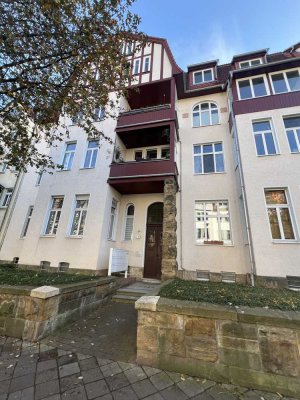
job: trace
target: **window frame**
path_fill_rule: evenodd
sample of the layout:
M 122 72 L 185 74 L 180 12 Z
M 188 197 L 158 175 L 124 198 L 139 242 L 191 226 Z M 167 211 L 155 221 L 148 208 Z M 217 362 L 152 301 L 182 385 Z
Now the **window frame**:
M 208 68 L 201 70 L 193 71 L 193 85 L 201 85 L 209 82 L 213 82 L 215 79 L 214 68 Z M 204 72 L 206 72 L 207 71 L 211 71 L 212 77 L 212 79 L 210 80 L 204 80 Z M 195 82 L 195 74 L 199 74 L 200 72 L 202 76 L 202 82 L 198 83 Z
M 217 103 L 214 101 L 209 100 L 207 101 L 203 101 L 194 105 L 192 108 L 192 127 L 195 128 L 202 128 L 219 125 L 221 124 L 220 119 L 220 109 L 218 103 Z M 201 111 L 201 105 L 203 104 L 209 104 L 209 108 L 208 109 L 209 113 L 209 117 L 210 123 L 207 125 L 202 125 L 202 120 L 201 115 L 203 111 Z M 199 112 L 198 110 L 199 116 L 199 120 L 200 124 L 198 126 L 194 125 L 194 113 L 198 112 L 193 110 L 198 106 L 199 106 Z M 218 120 L 219 121 L 215 124 L 212 124 L 212 110 L 217 110 Z M 217 107 L 216 108 L 212 108 L 211 105 L 212 104 L 213 104 Z M 206 111 L 208 110 L 203 110 Z
M 194 203 L 194 226 L 195 244 L 201 246 L 206 245 L 210 246 L 214 245 L 221 246 L 234 246 L 233 238 L 233 234 L 231 218 L 231 213 L 229 200 L 225 200 L 195 200 Z M 231 240 L 227 241 L 223 240 L 209 240 L 205 239 L 201 240 L 197 239 L 197 221 L 196 204 L 199 203 L 203 203 L 204 205 L 204 211 L 205 209 L 205 205 L 209 203 L 218 203 L 218 213 L 217 217 L 218 221 L 218 232 L 219 238 L 221 233 L 220 226 L 220 217 L 224 217 L 229 219 L 229 223 L 230 233 Z M 227 203 L 228 212 L 226 216 L 221 214 L 219 214 L 219 204 L 222 203 Z M 206 220 L 207 216 L 208 215 L 204 212 L 203 216 Z
M 141 58 L 139 57 L 140 58 L 135 58 L 133 61 L 133 66 L 132 71 L 133 75 L 137 75 L 140 74 L 141 70 Z M 136 65 L 138 62 L 138 70 L 136 73 Z
M 21 236 L 20 236 L 22 239 L 26 237 L 27 235 L 28 230 L 31 220 L 34 208 L 33 204 L 32 206 L 31 204 L 28 208 L 25 219 L 21 233 Z
M 81 238 L 83 237 L 87 219 L 88 209 L 90 199 L 90 195 L 88 194 L 76 194 L 73 203 L 72 209 L 71 211 L 69 224 L 68 229 L 68 237 L 71 238 Z M 80 212 L 79 222 L 77 228 L 77 232 L 76 234 L 72 234 L 72 229 L 76 211 L 79 210 Z M 84 208 L 80 207 L 76 207 L 77 200 L 87 200 L 87 206 Z M 84 211 L 85 211 L 83 230 L 82 234 L 79 235 L 79 228 L 82 220 L 82 216 Z
M 59 224 L 61 217 L 61 216 L 65 201 L 65 196 L 63 195 L 52 195 L 50 199 L 48 206 L 48 210 L 46 214 L 45 222 L 43 227 L 42 236 L 49 237 L 55 237 L 57 233 L 58 227 L 59 229 Z M 48 224 L 50 219 L 51 211 L 55 211 L 55 214 L 54 223 L 51 230 L 51 233 L 46 233 Z M 61 208 L 57 209 L 53 209 L 53 205 L 54 199 L 63 199 L 63 200 Z M 60 213 L 59 218 L 57 224 L 56 232 L 54 233 L 53 234 L 53 230 L 55 223 L 57 217 L 56 216 L 59 211 Z
M 86 142 L 85 146 L 85 150 L 84 155 L 82 162 L 81 169 L 92 169 L 96 168 L 98 157 L 98 156 L 100 149 L 100 140 L 98 139 L 88 139 Z M 85 163 L 87 156 L 88 151 L 91 151 L 92 153 L 90 160 L 89 166 L 85 166 Z M 89 147 L 88 147 L 90 142 L 98 142 L 98 146 L 94 148 L 89 149 Z M 93 154 L 96 150 L 97 154 L 96 155 L 95 165 L 91 167 L 91 163 L 93 158 Z
M 0 173 L 4 173 L 3 174 L 6 172 L 7 168 L 7 164 L 4 162 L 0 162 Z
M 9 207 L 13 194 L 14 190 L 13 189 L 15 188 L 5 188 L 2 194 L 1 199 L 1 208 L 5 208 Z
M 252 134 L 256 151 L 256 156 L 259 157 L 263 157 L 280 155 L 279 145 L 278 142 L 276 132 L 274 126 L 273 119 L 271 118 L 262 118 L 264 119 L 259 119 L 251 120 L 251 124 Z M 268 133 L 266 132 L 271 132 L 272 134 L 274 144 L 276 152 L 276 153 L 272 154 L 268 154 L 266 151 L 265 154 L 258 154 L 255 138 L 256 135 L 260 133 L 262 135 L 263 145 L 265 152 L 267 148 L 265 137 L 265 133 Z M 254 132 L 253 125 L 253 123 L 265 122 L 269 121 L 271 127 L 271 131 L 264 130 L 265 131 Z
M 253 76 L 240 79 L 236 80 L 237 90 L 239 101 L 243 101 L 246 100 L 259 98 L 269 96 L 270 94 L 270 92 L 268 82 L 266 75 L 255 75 L 257 76 Z M 252 80 L 258 78 L 263 78 L 264 83 L 266 91 L 266 94 L 261 96 L 254 96 L 254 92 Z M 252 97 L 245 98 L 241 98 L 240 88 L 239 86 L 239 82 L 246 81 L 247 79 L 250 83 L 250 86 Z
M 273 72 L 269 74 L 271 85 L 272 90 L 272 94 L 277 95 L 283 94 L 286 93 L 296 92 L 300 91 L 300 89 L 294 90 L 293 91 L 291 90 L 290 89 L 289 83 L 286 74 L 288 72 L 297 71 L 299 75 L 299 80 L 300 78 L 300 69 L 299 67 L 297 68 L 293 68 L 286 70 Z M 283 74 L 285 83 L 288 90 L 283 92 L 277 93 L 275 91 L 272 78 L 273 75 L 277 75 L 279 74 Z
M 218 174 L 222 174 L 226 173 L 225 164 L 224 149 L 224 145 L 222 141 L 218 141 L 216 142 L 204 143 L 198 144 L 194 144 L 193 147 L 193 167 L 194 175 L 201 175 Z M 204 172 L 204 164 L 203 155 L 207 154 L 213 154 L 214 166 L 215 171 L 211 172 Z M 223 162 L 224 170 L 222 171 L 216 171 L 216 155 L 218 154 L 222 154 L 223 156 Z M 197 157 L 201 157 L 201 166 L 202 172 L 196 172 L 195 169 L 195 158 Z M 204 153 L 203 150 L 203 146 L 205 146 L 206 145 L 211 145 L 213 148 L 213 151 L 209 153 Z M 214 147 L 217 143 L 222 145 L 222 151 L 216 151 L 215 153 L 215 147 Z M 200 146 L 202 148 L 202 152 L 200 153 L 195 153 L 195 148 L 196 146 Z
M 68 141 L 70 142 L 65 142 L 64 150 L 62 156 L 61 160 L 61 164 L 63 167 L 61 170 L 62 171 L 71 171 L 72 169 L 75 156 L 77 145 L 77 141 Z M 64 164 L 65 157 L 67 153 L 70 154 L 74 153 L 73 154 L 73 157 L 71 163 L 70 168 L 66 168 L 65 169 Z M 71 151 L 67 151 L 67 146 L 71 144 L 75 144 L 75 149 Z M 67 165 L 68 164 L 69 164 L 70 155 L 68 161 Z
M 287 119 L 296 117 L 300 119 L 300 114 L 294 114 L 290 115 L 283 115 L 282 117 L 283 129 L 285 130 L 286 138 L 290 152 L 290 154 L 300 154 L 300 140 L 296 132 L 297 127 L 291 128 L 286 128 L 285 125 L 284 121 Z M 287 134 L 287 130 L 290 131 L 292 130 L 298 150 L 297 152 L 292 151 L 290 146 L 289 139 Z M 299 125 L 299 131 L 300 129 L 300 123 Z
M 134 226 L 135 212 L 135 205 L 132 203 L 128 203 L 125 208 L 124 222 L 123 225 L 122 241 L 127 242 L 131 242 L 133 239 Z M 130 239 L 126 239 L 125 235 L 126 235 L 127 222 L 129 218 L 130 219 L 132 220 L 132 228 L 131 237 Z M 128 210 L 130 206 L 133 206 L 134 208 L 134 212 L 132 216 L 128 216 Z
M 110 241 L 115 241 L 115 237 L 116 231 L 117 221 L 119 205 L 119 202 L 114 196 L 111 201 L 109 212 L 109 221 L 107 235 L 107 240 Z M 115 206 L 114 211 L 115 209 L 114 215 L 113 224 L 111 228 L 112 214 L 112 210 L 114 202 L 115 202 Z
M 263 64 L 262 59 L 263 58 L 253 58 L 255 59 L 251 59 L 242 61 L 239 62 L 239 67 L 240 69 L 249 68 Z M 249 66 L 247 67 L 242 67 L 241 64 L 246 62 L 249 62 Z M 256 64 L 252 65 L 251 63 L 254 61 L 258 61 L 258 60 L 260 61 L 259 64 Z
M 290 190 L 288 186 L 284 187 L 264 187 L 263 190 L 264 202 L 265 206 L 267 223 L 268 223 L 271 240 L 274 243 L 298 243 L 299 241 L 298 226 L 295 215 L 293 209 L 292 201 L 290 193 Z M 274 239 L 272 235 L 272 231 L 268 213 L 268 208 L 275 208 L 279 226 L 281 237 L 284 232 L 282 225 L 280 214 L 276 209 L 283 208 L 287 208 L 289 212 L 289 215 L 294 236 L 294 239 Z M 266 191 L 284 191 L 287 202 L 286 204 L 267 204 L 266 195 Z
M 143 63 L 142 72 L 144 73 L 148 73 L 150 72 L 151 60 L 151 56 L 149 55 L 147 55 L 143 57 Z M 146 64 L 146 60 L 149 60 L 148 65 L 148 69 L 146 70 L 145 68 Z

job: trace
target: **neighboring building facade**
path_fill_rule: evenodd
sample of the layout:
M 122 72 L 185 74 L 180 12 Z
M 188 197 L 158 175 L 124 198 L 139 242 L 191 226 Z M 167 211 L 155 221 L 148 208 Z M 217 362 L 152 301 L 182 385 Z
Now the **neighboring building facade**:
M 20 264 L 33 265 L 70 266 L 70 268 L 96 270 L 104 275 L 107 271 L 110 247 L 128 250 L 130 275 L 140 278 L 167 278 L 177 275 L 186 278 L 207 280 L 244 281 L 254 277 L 272 277 L 284 283 L 286 276 L 300 276 L 298 261 L 300 257 L 300 159 L 300 43 L 281 53 L 269 54 L 266 50 L 235 56 L 230 64 L 219 65 L 216 60 L 190 66 L 185 73 L 177 65 L 165 39 L 149 38 L 148 45 L 138 52 L 130 45 L 125 49 L 133 67 L 134 81 L 126 99 L 120 101 L 121 112 L 117 121 L 103 118 L 101 111 L 95 121 L 114 142 L 114 147 L 104 140 L 91 140 L 70 120 L 70 135 L 66 141 L 48 150 L 55 161 L 64 165 L 63 170 L 41 176 L 32 171 L 24 175 L 18 191 L 13 197 L 13 207 L 2 230 L 0 259 L 10 261 L 17 256 Z

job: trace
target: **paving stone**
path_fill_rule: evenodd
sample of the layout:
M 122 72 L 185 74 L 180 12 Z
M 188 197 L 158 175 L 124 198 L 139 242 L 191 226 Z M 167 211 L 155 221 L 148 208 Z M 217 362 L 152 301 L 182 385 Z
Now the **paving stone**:
M 0 395 L 0 400 L 7 400 L 8 394 L 6 393 Z
M 106 383 L 108 384 L 110 391 L 114 391 L 126 386 L 127 386 L 130 384 L 124 373 L 122 373 L 112 376 L 106 377 Z
M 90 357 L 92 358 L 89 358 L 82 360 L 79 361 L 80 367 L 80 368 L 82 371 L 92 369 L 98 367 L 97 359 L 94 357 Z
M 42 371 L 36 374 L 35 383 L 38 384 L 56 379 L 58 379 L 58 372 L 57 368 L 53 368 L 48 370 Z
M 160 393 L 155 393 L 157 394 L 154 394 L 150 396 L 145 398 L 144 400 L 164 400 L 164 399 L 161 395 Z
M 86 393 L 83 386 L 78 387 L 74 388 L 73 388 L 65 392 L 61 395 L 61 399 L 64 400 L 86 400 L 87 398 Z
M 214 400 L 216 399 L 209 394 L 207 393 L 209 392 L 205 392 L 203 393 L 198 395 L 192 398 L 194 399 L 191 400 Z
M 61 398 L 60 394 L 55 394 L 57 395 L 50 396 L 43 399 L 44 400 L 61 400 Z
M 278 400 L 282 398 L 278 395 L 274 393 L 270 393 L 262 391 L 255 390 L 254 392 L 259 395 L 259 396 L 264 398 L 264 400 Z
M 46 371 L 44 370 L 52 369 L 57 367 L 57 363 L 55 359 L 50 359 L 52 360 L 41 361 L 43 362 L 38 362 L 37 367 L 37 372 Z
M 114 400 L 138 400 L 138 398 L 133 390 L 130 386 L 128 386 L 123 388 L 122 388 L 112 393 L 113 397 Z
M 77 353 L 77 356 L 78 360 L 83 360 L 93 357 L 90 355 L 86 355 L 79 353 Z
M 165 389 L 160 393 L 163 397 L 166 400 L 184 400 L 188 398 L 176 385 L 173 385 Z
M 181 381 L 182 380 L 181 378 L 181 374 L 174 372 L 165 371 L 175 384 L 176 383 L 177 383 Z
M 66 364 L 59 367 L 59 374 L 61 378 L 65 377 L 66 376 L 72 375 L 77 373 L 81 371 L 80 370 L 78 362 L 77 362 L 70 364 Z
M 196 381 L 196 380 L 192 378 L 189 378 L 176 384 L 188 397 L 192 397 L 204 392 L 207 388 L 213 386 L 211 385 L 206 385 Z
M 134 383 L 147 378 L 147 375 L 146 375 L 141 367 L 135 367 L 131 369 L 124 372 L 126 376 L 130 383 Z
M 9 390 L 10 382 L 11 382 L 10 379 L 9 380 L 1 381 L 0 384 L 0 395 L 7 394 Z
M 21 398 L 21 391 L 15 391 L 17 392 L 10 393 L 8 399 L 9 400 L 20 400 Z
M 244 387 L 228 384 L 221 384 L 220 386 L 233 393 L 234 394 L 241 394 L 249 391 L 249 389 Z
M 154 375 L 151 377 L 150 378 L 151 381 L 158 390 L 162 390 L 172 385 L 173 383 L 173 382 L 169 376 L 163 371 L 164 372 Z
M 103 395 L 109 393 L 109 389 L 104 379 L 93 382 L 85 385 L 85 387 L 88 399 L 90 400 Z
M 10 387 L 9 390 L 10 393 L 17 392 L 15 391 L 21 390 L 34 385 L 35 374 L 28 374 L 28 375 L 24 375 L 20 377 L 14 378 L 11 381 Z
M 135 367 L 136 367 L 136 365 L 131 363 L 122 362 L 118 362 L 119 365 L 123 371 L 125 371 L 129 369 L 131 369 Z
M 21 400 L 34 400 L 34 388 L 33 386 L 28 388 L 27 388 L 23 390 L 21 396 Z
M 56 359 L 58 355 L 57 349 L 53 349 L 55 350 L 44 351 L 46 352 L 39 353 L 39 360 L 42 361 L 54 359 Z
M 122 371 L 120 367 L 117 362 L 113 362 L 113 363 L 108 364 L 100 367 L 102 373 L 104 377 L 111 376 L 121 373 Z
M 162 372 L 162 370 L 156 368 L 145 366 L 143 366 L 143 369 L 145 373 L 146 373 L 148 377 L 150 377 L 158 373 Z
M 15 364 L 10 364 L 8 363 L 7 365 L 1 366 L 0 375 L 0 382 L 4 381 L 11 378 L 13 375 L 14 371 L 14 367 L 13 366 L 10 368 L 6 368 L 10 365 L 14 365 Z
M 79 372 L 78 374 L 73 375 L 64 377 L 65 378 L 60 379 L 60 389 L 61 393 L 62 393 L 74 387 L 78 386 L 83 385 L 83 380 L 78 378 L 81 376 Z
M 96 368 L 84 371 L 82 371 L 81 375 L 83 376 L 83 380 L 85 384 L 88 383 L 98 380 L 102 379 L 103 377 L 103 375 L 99 367 Z
M 216 385 L 214 386 L 208 390 L 208 394 L 209 394 L 214 398 L 217 400 L 237 400 L 239 399 L 239 395 L 231 393 L 224 388 L 223 389 L 220 385 Z
M 110 394 L 106 394 L 106 395 L 96 398 L 95 400 L 113 400 L 113 396 Z
M 58 358 L 58 365 L 61 366 L 68 364 L 70 364 L 78 361 L 77 355 L 73 353 L 71 353 L 63 355 Z
M 145 397 L 153 394 L 157 392 L 157 390 L 150 381 L 151 380 L 147 379 L 132 384 L 132 387 L 140 400 L 140 398 L 145 398 Z
M 43 383 L 36 385 L 35 390 L 35 399 L 38 400 L 54 395 L 59 393 L 59 384 L 58 380 L 54 380 L 49 382 Z
M 113 363 L 113 360 L 102 358 L 97 357 L 97 360 L 98 364 L 100 367 L 105 365 Z
M 13 376 L 16 377 L 17 377 L 29 374 L 30 373 L 35 373 L 36 369 L 36 363 L 26 363 L 22 364 L 18 363 L 15 368 Z

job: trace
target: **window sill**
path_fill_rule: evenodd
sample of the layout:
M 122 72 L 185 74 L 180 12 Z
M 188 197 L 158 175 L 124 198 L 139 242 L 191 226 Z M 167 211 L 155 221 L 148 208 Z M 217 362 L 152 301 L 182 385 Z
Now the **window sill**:
M 232 244 L 225 244 L 227 243 L 222 244 L 218 244 L 213 242 L 211 243 L 197 243 L 196 241 L 195 245 L 198 246 L 207 246 L 222 247 L 233 247 L 235 246 L 231 243 Z
M 300 241 L 298 240 L 272 240 L 272 243 L 275 244 L 300 244 Z
M 9 207 L 7 206 L 0 206 L 0 209 L 7 209 Z
M 91 170 L 95 169 L 95 167 L 81 167 L 80 170 Z
M 55 235 L 49 235 L 43 234 L 39 236 L 41 237 L 39 238 L 54 238 L 57 236 Z
M 71 171 L 71 169 L 59 169 L 55 172 L 66 172 Z
M 194 173 L 194 176 L 198 176 L 213 175 L 221 175 L 226 174 L 226 171 L 222 172 L 215 172 L 199 173 Z
M 222 125 L 220 122 L 219 123 L 207 125 L 193 126 L 191 127 L 194 128 L 205 128 L 214 126 L 218 126 Z
M 68 239 L 83 239 L 83 235 L 79 236 L 80 235 L 77 236 L 73 235 L 75 236 L 69 235 L 64 236 Z
M 108 237 L 107 241 L 112 242 L 116 242 L 116 240 L 114 239 L 109 239 Z
M 275 154 L 270 154 L 258 155 L 257 153 L 257 157 L 261 158 L 266 157 L 270 157 L 277 156 L 281 155 L 281 153 L 277 153 Z

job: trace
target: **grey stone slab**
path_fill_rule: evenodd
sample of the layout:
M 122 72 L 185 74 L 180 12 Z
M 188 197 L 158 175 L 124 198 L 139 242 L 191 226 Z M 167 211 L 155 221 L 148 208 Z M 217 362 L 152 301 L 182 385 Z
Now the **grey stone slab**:
M 78 362 L 77 362 L 70 364 L 66 364 L 59 367 L 59 374 L 61 378 L 65 377 L 66 376 L 72 375 L 77 373 L 81 371 L 80 370 Z
M 53 368 L 43 371 L 42 371 L 36 374 L 35 383 L 38 384 L 56 379 L 58 379 L 58 372 L 57 368 Z
M 44 400 L 61 400 L 61 398 L 60 394 L 55 394 L 57 395 L 50 396 L 45 398 Z
M 194 399 L 191 400 L 215 400 L 215 398 L 210 395 L 209 394 L 208 392 L 204 392 L 204 393 L 198 395 L 192 398 Z
M 0 400 L 7 400 L 8 394 L 9 393 L 5 393 L 0 395 Z
M 59 357 L 58 360 L 58 365 L 61 366 L 68 364 L 70 364 L 78 361 L 77 355 L 73 353 L 69 353 L 71 354 L 66 354 Z
M 143 369 L 147 376 L 150 377 L 158 373 L 162 372 L 162 370 L 156 368 L 145 366 L 143 366 Z
M 86 400 L 87 398 L 86 393 L 83 386 L 78 387 L 74 388 L 73 388 L 65 392 L 61 395 L 61 399 L 64 400 Z
M 55 359 L 50 359 L 52 360 L 49 360 L 38 362 L 37 367 L 37 372 L 39 372 L 44 371 L 48 369 L 52 369 L 57 367 L 57 363 Z
M 208 394 L 212 396 L 214 399 L 219 400 L 237 400 L 239 399 L 239 395 L 231 393 L 221 386 L 220 385 L 216 385 L 214 386 L 208 390 Z
M 134 383 L 147 378 L 147 376 L 143 370 L 142 368 L 137 366 L 137 367 L 131 369 L 124 372 L 126 376 L 130 383 Z
M 219 385 L 223 388 L 224 388 L 230 392 L 232 392 L 234 394 L 242 394 L 249 391 L 249 389 L 244 387 L 234 385 L 230 384 L 223 384 Z
M 35 400 L 39 400 L 56 394 L 59 394 L 59 384 L 58 380 L 54 380 L 49 382 L 43 383 L 36 385 L 35 390 Z
M 85 387 L 88 399 L 93 399 L 97 397 L 102 396 L 108 393 L 109 393 L 109 389 L 104 379 L 103 379 L 85 385 Z
M 157 390 L 154 386 L 150 381 L 149 379 L 145 379 L 145 380 L 140 381 L 133 384 L 132 383 L 132 387 L 137 395 L 139 399 L 141 399 L 151 395 L 157 392 Z
M 160 393 L 163 397 L 166 400 L 186 400 L 188 397 L 182 392 L 180 388 L 179 388 L 175 385 L 173 385 L 169 387 L 160 392 Z
M 36 369 L 36 363 L 31 363 L 28 362 L 24 363 L 18 363 L 15 368 L 13 376 L 16 377 L 17 377 L 29 374 L 30 373 L 35 373 Z
M 11 378 L 13 376 L 14 370 L 14 364 L 7 363 L 9 364 L 1 366 L 0 375 L 0 382 L 4 381 Z
M 255 390 L 254 392 L 259 396 L 264 398 L 264 400 L 280 400 L 281 398 L 278 394 L 274 393 L 270 393 L 268 392 Z
M 182 375 L 178 373 L 174 372 L 165 371 L 174 383 L 177 383 L 181 381 L 182 379 Z
M 6 394 L 5 395 L 9 392 L 10 381 L 11 383 L 10 378 L 9 380 L 1 381 L 0 384 L 0 395 Z
M 136 368 L 136 364 L 129 363 L 123 362 L 118 362 L 119 365 L 123 372 L 124 371 L 134 368 L 135 366 Z
M 106 377 L 106 383 L 108 384 L 110 391 L 114 391 L 126 386 L 127 386 L 130 384 L 127 378 L 124 373 L 122 373 L 115 375 Z
M 97 360 L 98 364 L 100 367 L 105 365 L 113 363 L 114 361 L 109 359 L 101 358 L 97 357 Z
M 87 355 L 79 353 L 77 353 L 77 356 L 78 360 L 84 360 L 92 357 L 91 355 Z
M 130 386 L 129 386 L 122 388 L 112 393 L 113 397 L 114 400 L 138 400 L 138 397 Z
M 62 393 L 75 387 L 83 385 L 83 383 L 82 379 L 79 379 L 80 375 L 80 373 L 72 375 L 71 375 L 60 379 L 60 389 L 61 393 Z
M 96 368 L 84 371 L 82 371 L 81 375 L 82 375 L 84 383 L 86 384 L 94 381 L 99 380 L 103 378 L 103 375 L 99 367 Z
M 33 386 L 28 388 L 27 388 L 23 390 L 21 396 L 21 400 L 34 400 L 34 388 Z
M 154 394 L 145 398 L 144 400 L 164 400 L 164 399 L 161 395 L 160 393 L 155 393 L 157 394 Z
M 100 367 L 102 373 L 104 377 L 111 376 L 118 374 L 122 372 L 122 370 L 117 362 L 113 362 L 113 363 L 108 364 Z
M 95 400 L 113 400 L 113 396 L 110 394 L 106 394 L 106 395 L 96 398 Z
M 21 391 L 15 391 L 17 392 L 10 393 L 8 399 L 9 400 L 20 400 L 21 398 Z
M 153 375 L 150 379 L 153 384 L 158 390 L 162 390 L 170 386 L 174 383 L 168 375 L 163 371 L 161 373 Z
M 81 371 L 88 370 L 98 367 L 97 359 L 94 357 L 90 357 L 92 358 L 89 358 L 82 360 L 79 361 Z
M 199 394 L 204 392 L 209 387 L 213 385 L 207 386 L 205 383 L 203 384 L 199 382 L 192 378 L 189 378 L 184 380 L 177 383 L 177 386 L 189 397 L 193 397 Z
M 20 377 L 14 378 L 11 381 L 9 392 L 11 393 L 15 392 L 19 390 L 22 390 L 29 387 L 34 385 L 35 374 L 27 374 L 29 375 L 24 375 Z

